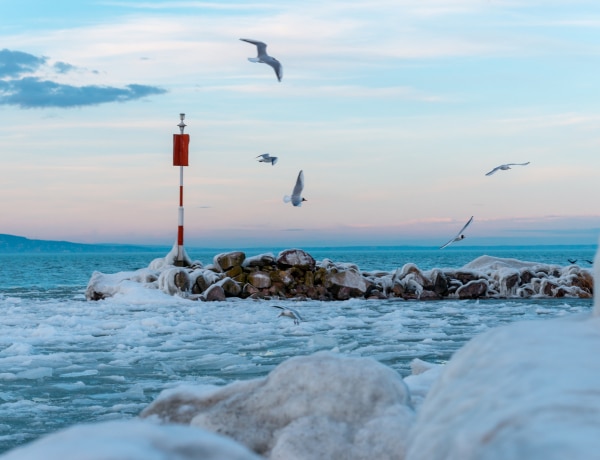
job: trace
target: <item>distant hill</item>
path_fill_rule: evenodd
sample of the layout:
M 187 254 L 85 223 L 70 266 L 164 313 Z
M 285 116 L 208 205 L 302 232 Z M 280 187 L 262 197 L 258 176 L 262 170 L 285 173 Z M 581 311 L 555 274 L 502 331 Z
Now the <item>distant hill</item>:
M 0 253 L 63 253 L 106 252 L 137 252 L 161 250 L 169 250 L 169 247 L 151 246 L 121 245 L 95 244 L 87 244 L 75 243 L 64 241 L 40 240 L 30 239 L 19 236 L 4 234 L 0 234 Z

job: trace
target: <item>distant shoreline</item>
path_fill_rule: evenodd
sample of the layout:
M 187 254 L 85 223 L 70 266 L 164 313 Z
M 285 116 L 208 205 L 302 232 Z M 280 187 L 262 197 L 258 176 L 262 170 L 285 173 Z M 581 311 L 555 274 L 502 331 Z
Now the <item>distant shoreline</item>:
M 88 253 L 167 252 L 171 250 L 172 245 L 142 245 L 107 243 L 78 243 L 66 241 L 30 239 L 25 237 L 0 233 L 0 254 L 73 253 Z M 504 249 L 511 250 L 546 249 L 550 250 L 571 248 L 597 250 L 597 244 L 553 244 L 531 245 L 473 245 L 464 244 L 444 249 L 445 252 L 491 250 L 500 251 Z M 391 250 L 412 251 L 420 251 L 437 250 L 439 246 L 413 245 L 359 245 L 353 246 L 348 244 L 337 246 L 326 245 L 322 246 L 302 246 L 301 248 L 307 251 L 316 250 L 320 252 L 335 251 L 387 251 Z M 185 249 L 192 252 L 196 250 L 222 252 L 237 250 L 250 250 L 254 252 L 264 251 L 269 252 L 288 249 L 291 247 L 246 246 L 242 247 L 227 246 L 201 246 L 189 245 Z

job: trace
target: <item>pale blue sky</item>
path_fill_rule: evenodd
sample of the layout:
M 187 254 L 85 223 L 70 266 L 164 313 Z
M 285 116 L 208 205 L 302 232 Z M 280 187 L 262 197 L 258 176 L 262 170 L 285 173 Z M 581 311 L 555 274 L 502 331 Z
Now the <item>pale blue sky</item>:
M 190 166 L 184 170 L 185 243 L 194 246 L 442 245 L 472 216 L 476 216 L 462 244 L 596 244 L 600 233 L 600 179 L 600 6 L 596 1 L 474 0 L 291 1 L 231 2 L 173 1 L 23 1 L 18 3 L 1 0 L 0 44 L 0 232 L 35 238 L 91 242 L 170 244 L 176 239 L 179 172 L 172 164 L 172 134 L 177 133 L 178 113 L 185 112 L 190 142 Z M 262 40 L 285 67 L 281 84 L 269 66 L 249 62 L 256 49 L 238 38 Z M 305 204 L 299 209 L 283 203 L 301 169 L 305 176 Z M 485 173 L 501 163 L 531 161 L 530 165 L 486 177 Z M 257 163 L 255 156 L 267 152 L 280 158 L 276 166 Z

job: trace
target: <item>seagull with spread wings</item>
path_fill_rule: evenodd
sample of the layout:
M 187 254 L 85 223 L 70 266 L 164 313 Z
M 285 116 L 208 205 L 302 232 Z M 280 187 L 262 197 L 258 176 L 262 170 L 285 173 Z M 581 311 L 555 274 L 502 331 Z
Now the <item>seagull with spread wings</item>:
M 466 229 L 472 222 L 473 220 L 473 215 L 469 220 L 457 234 L 457 235 L 442 246 L 441 245 L 440 249 L 443 249 L 453 243 L 456 242 L 463 240 L 465 237 L 464 233 L 463 233 Z
M 525 166 L 529 164 L 531 162 L 528 162 L 524 163 L 514 163 L 504 164 L 496 167 L 484 175 L 489 176 L 500 170 L 506 170 L 511 169 L 511 166 L 517 166 L 515 165 L 521 166 Z
M 290 318 L 294 320 L 294 324 L 299 324 L 299 322 L 303 320 L 299 313 L 295 309 L 288 307 L 284 307 L 277 305 L 270 305 L 273 307 L 282 310 L 278 316 L 278 317 L 285 316 Z
M 257 161 L 267 163 L 271 163 L 271 165 L 275 165 L 277 163 L 278 159 L 278 157 L 276 157 L 270 156 L 269 152 L 264 154 L 259 155 L 255 158 L 261 158 Z
M 270 66 L 274 69 L 276 76 L 279 82 L 281 82 L 283 75 L 283 68 L 281 64 L 278 60 L 273 57 L 268 55 L 266 51 L 267 46 L 264 42 L 248 39 L 241 38 L 240 40 L 253 44 L 257 47 L 257 57 L 253 58 L 247 58 L 251 62 L 260 63 L 264 63 Z

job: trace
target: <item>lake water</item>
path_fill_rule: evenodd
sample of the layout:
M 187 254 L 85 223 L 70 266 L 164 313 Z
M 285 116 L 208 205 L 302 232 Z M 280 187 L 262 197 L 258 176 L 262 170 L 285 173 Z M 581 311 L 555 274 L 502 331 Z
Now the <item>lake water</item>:
M 78 423 L 136 417 L 162 390 L 184 383 L 224 384 L 234 380 L 261 377 L 288 358 L 327 349 L 350 355 L 372 357 L 396 370 L 404 377 L 410 374 L 410 362 L 416 358 L 442 364 L 472 337 L 497 325 L 528 319 L 542 319 L 591 311 L 592 299 L 549 299 L 409 301 L 399 300 L 352 300 L 340 302 L 285 301 L 301 312 L 305 320 L 298 326 L 287 318 L 277 318 L 278 311 L 271 306 L 275 301 L 234 299 L 216 303 L 195 302 L 152 291 L 92 302 L 85 301 L 84 290 L 94 270 L 113 273 L 147 267 L 153 259 L 166 256 L 167 251 L 150 253 L 0 254 L 0 414 L 0 453 L 50 432 Z M 453 247 L 441 251 L 436 248 L 303 248 L 317 259 L 356 263 L 362 271 L 381 270 L 392 271 L 410 262 L 425 270 L 436 268 L 459 268 L 482 254 L 564 266 L 569 264 L 568 259 L 577 259 L 581 267 L 591 268 L 596 246 L 524 247 L 485 248 Z M 191 258 L 210 264 L 214 255 L 227 250 L 187 249 Z M 277 253 L 280 249 L 243 249 L 249 257 L 267 252 Z

